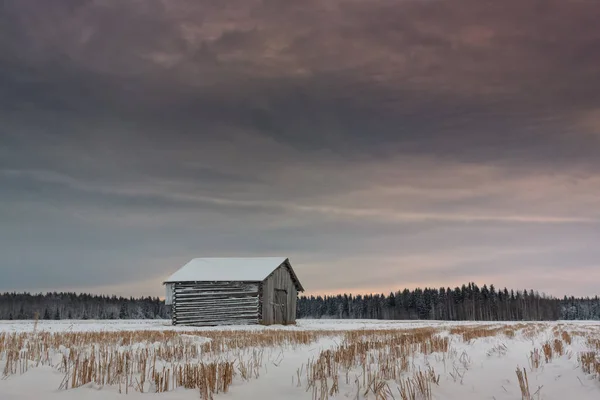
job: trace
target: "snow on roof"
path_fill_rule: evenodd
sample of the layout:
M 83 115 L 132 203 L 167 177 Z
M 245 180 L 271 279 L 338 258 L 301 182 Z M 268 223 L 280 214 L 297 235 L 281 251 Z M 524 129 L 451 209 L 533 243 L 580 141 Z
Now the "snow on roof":
M 262 281 L 288 259 L 285 257 L 252 257 L 248 258 L 197 258 L 193 259 L 169 277 L 164 283 L 174 282 L 205 281 Z

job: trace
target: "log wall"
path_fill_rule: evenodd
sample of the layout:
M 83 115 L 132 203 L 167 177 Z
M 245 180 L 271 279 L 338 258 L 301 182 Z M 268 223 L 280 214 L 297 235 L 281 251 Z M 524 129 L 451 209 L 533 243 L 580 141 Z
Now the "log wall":
M 172 317 L 174 325 L 208 326 L 242 324 L 257 324 L 259 320 L 259 283 L 237 282 L 183 282 L 173 284 L 173 300 Z

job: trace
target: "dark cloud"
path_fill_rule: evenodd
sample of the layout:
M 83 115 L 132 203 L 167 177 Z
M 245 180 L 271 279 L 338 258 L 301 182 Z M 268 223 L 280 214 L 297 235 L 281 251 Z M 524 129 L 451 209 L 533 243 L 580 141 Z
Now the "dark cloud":
M 559 290 L 559 277 L 570 268 L 591 269 L 598 256 L 593 249 L 600 222 L 600 51 L 599 6 L 592 0 L 503 1 L 311 1 L 295 4 L 260 0 L 230 2 L 227 7 L 211 2 L 186 0 L 166 1 L 19 0 L 3 2 L 0 9 L 0 269 L 0 290 L 62 288 L 111 291 L 124 282 L 139 282 L 131 290 L 137 293 L 158 293 L 160 279 L 188 257 L 203 255 L 290 254 L 312 290 L 375 289 L 390 285 L 443 284 L 445 277 L 452 280 L 484 279 L 522 285 L 514 276 L 527 268 L 531 273 L 527 286 L 537 286 L 532 273 L 546 271 L 558 278 L 542 280 L 540 290 Z M 569 291 L 591 294 L 589 286 L 572 281 Z

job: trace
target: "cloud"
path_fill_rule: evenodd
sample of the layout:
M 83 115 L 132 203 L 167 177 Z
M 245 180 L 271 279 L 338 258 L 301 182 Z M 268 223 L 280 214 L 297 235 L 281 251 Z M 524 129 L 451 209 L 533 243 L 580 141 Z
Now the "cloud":
M 589 133 L 593 135 L 600 135 L 600 108 L 584 112 L 581 118 L 581 124 L 580 126 L 584 133 Z
M 528 286 L 535 286 L 534 273 L 551 265 L 557 278 L 543 280 L 543 287 L 555 290 L 565 270 L 593 266 L 593 243 L 599 232 L 600 167 L 597 116 L 600 103 L 598 6 L 590 0 L 527 2 L 509 0 L 499 4 L 472 0 L 406 1 L 310 1 L 297 4 L 262 1 L 237 1 L 226 7 L 211 2 L 185 0 L 140 2 L 65 0 L 42 3 L 24 0 L 4 4 L 0 17 L 0 211 L 0 272 L 6 277 L 0 288 L 109 288 L 144 277 L 157 277 L 191 257 L 202 255 L 290 254 L 313 290 L 382 288 L 393 281 L 393 286 L 475 278 L 522 284 L 518 279 L 501 275 L 529 269 Z M 160 285 L 140 284 L 133 291 L 159 293 Z M 367 281 L 364 277 L 365 264 L 378 266 Z M 570 285 L 569 290 L 587 292 L 584 282 Z M 337 278 L 347 268 L 343 283 Z

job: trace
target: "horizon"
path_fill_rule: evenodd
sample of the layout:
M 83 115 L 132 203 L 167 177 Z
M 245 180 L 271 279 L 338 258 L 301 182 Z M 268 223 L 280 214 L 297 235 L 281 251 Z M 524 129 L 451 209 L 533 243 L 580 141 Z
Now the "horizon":
M 500 287 L 592 298 L 600 294 L 600 8 L 595 1 L 564 0 L 483 2 L 479 0 L 442 0 L 306 1 L 301 4 L 235 0 L 226 7 L 206 1 L 184 0 L 138 2 L 70 0 L 3 2 L 0 22 L 0 291 L 72 291 L 133 296 L 163 296 L 162 280 L 192 258 L 218 254 L 234 257 L 282 254 L 289 258 L 307 293 L 378 292 L 385 288 L 452 287 L 468 282 L 491 282 Z
M 358 296 L 380 295 L 389 296 L 390 293 L 396 294 L 408 289 L 409 291 L 430 289 L 434 290 L 438 290 L 442 288 L 453 290 L 471 284 L 475 284 L 480 290 L 484 286 L 490 287 L 494 286 L 496 292 L 502 291 L 506 288 L 509 292 L 513 291 L 516 293 L 525 291 L 537 293 L 542 296 L 557 299 L 569 298 L 584 299 L 588 298 L 592 299 L 600 297 L 600 295 L 586 296 L 577 296 L 568 294 L 557 295 L 553 293 L 548 293 L 540 291 L 533 287 L 529 288 L 515 287 L 501 287 L 491 283 L 466 282 L 459 285 L 445 286 L 428 286 L 406 287 L 377 291 L 351 292 L 347 291 L 331 292 L 302 292 L 298 293 L 298 297 L 335 297 L 339 295 Z M 102 292 L 70 291 L 31 291 L 24 290 L 20 291 L 0 291 L 0 295 L 5 294 L 28 295 L 36 296 L 39 295 L 45 295 L 53 293 L 74 293 L 77 295 L 86 295 L 110 297 L 130 298 L 132 297 L 137 299 L 146 297 L 157 298 L 164 302 L 164 295 L 146 296 L 148 295 L 132 296 L 128 295 Z

